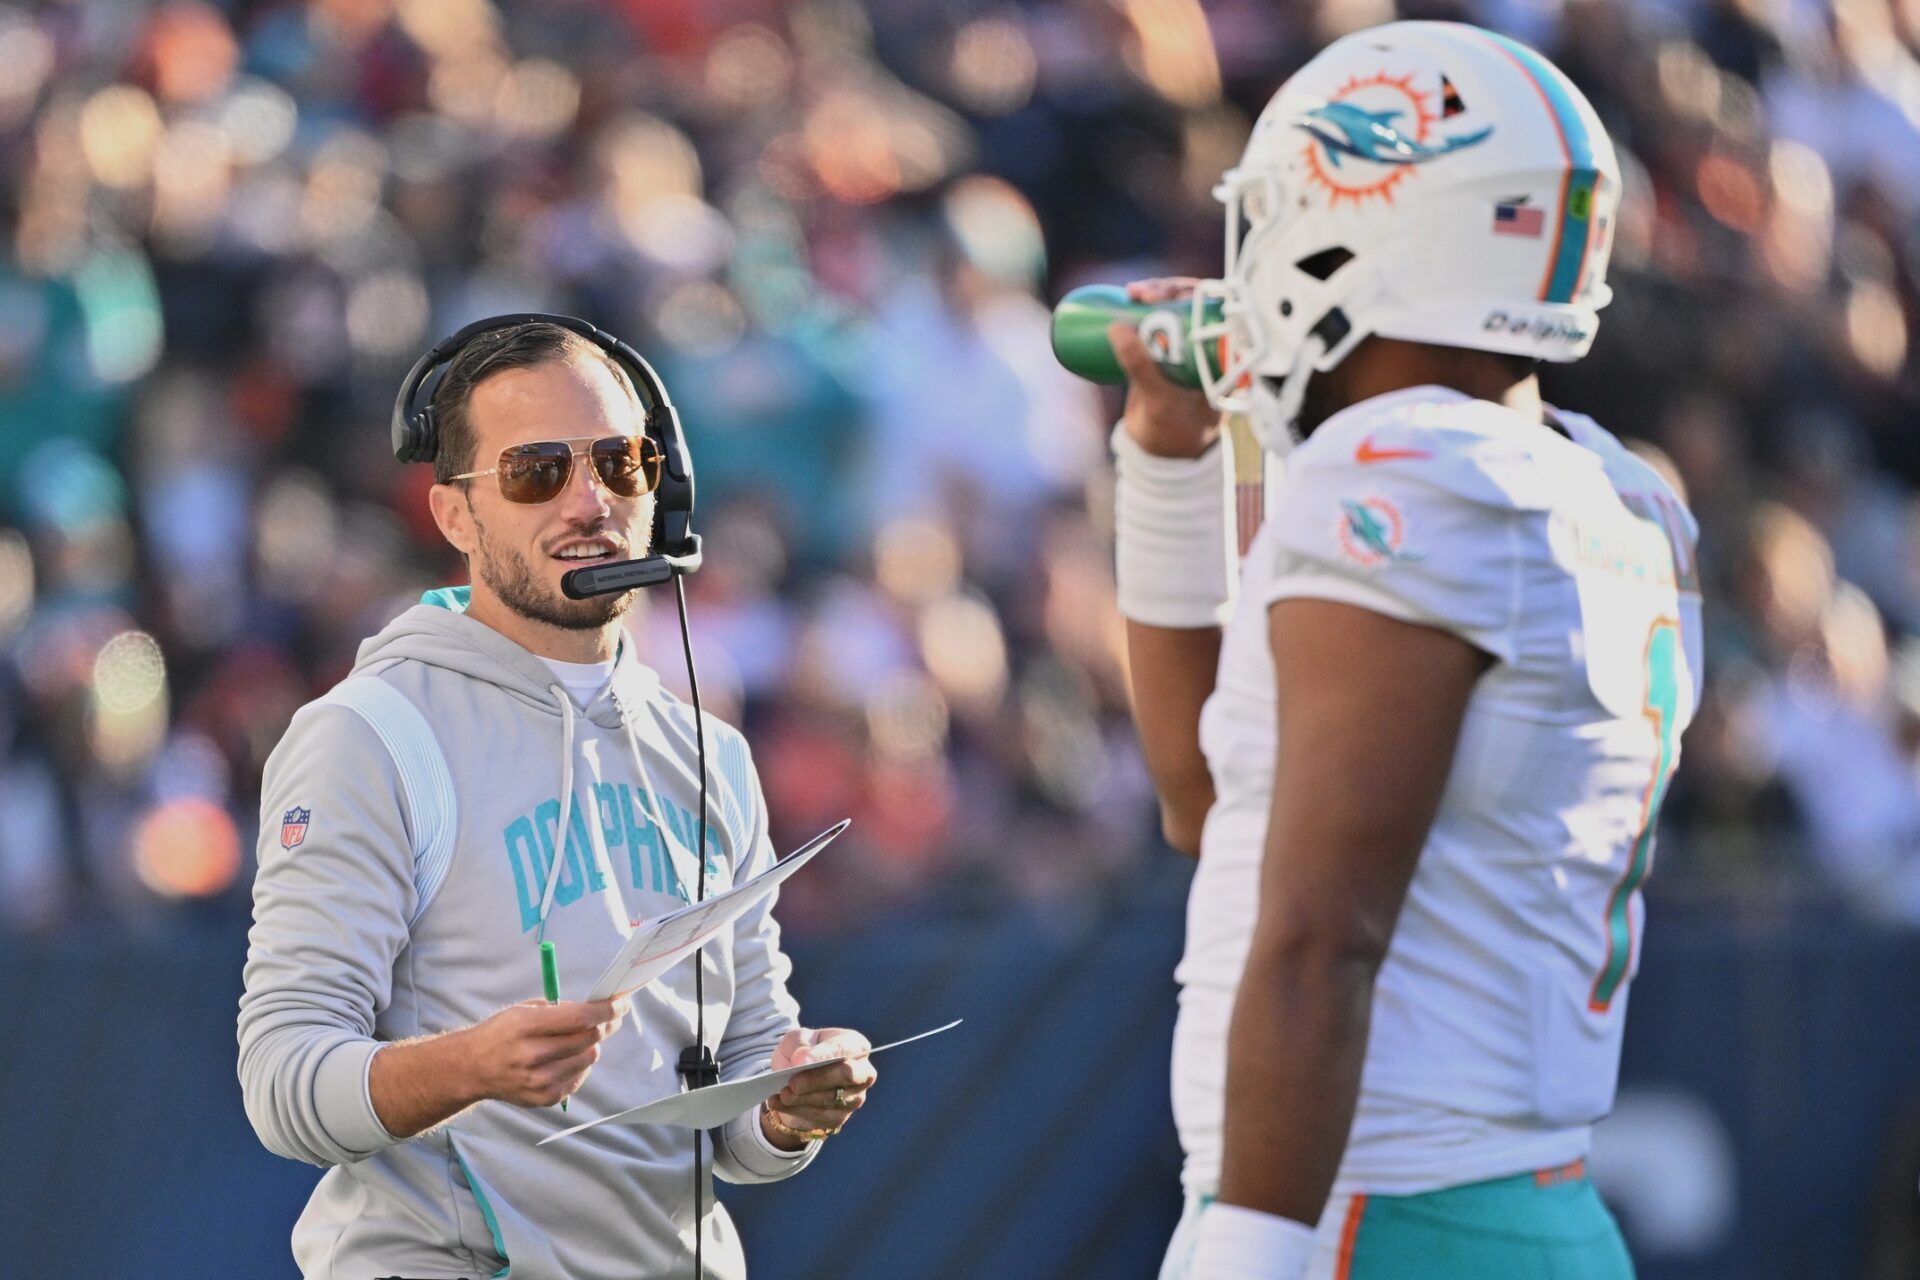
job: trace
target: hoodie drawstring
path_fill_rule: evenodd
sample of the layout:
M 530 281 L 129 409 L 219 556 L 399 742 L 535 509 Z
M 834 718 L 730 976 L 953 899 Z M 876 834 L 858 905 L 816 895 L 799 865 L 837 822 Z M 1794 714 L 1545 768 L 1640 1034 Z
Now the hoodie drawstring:
M 559 820 L 553 857 L 547 874 L 539 912 L 539 926 L 535 942 L 544 940 L 545 927 L 554 901 L 562 869 L 574 803 L 574 757 L 577 715 L 572 698 L 561 685 L 548 686 L 559 702 L 563 721 L 562 767 Z M 689 851 L 664 820 L 664 810 L 631 717 L 623 717 L 623 725 L 649 809 L 648 819 L 667 847 L 670 861 L 677 855 L 691 861 L 694 875 L 704 875 L 704 849 L 698 857 Z M 596 814 L 586 823 L 593 848 L 608 868 L 612 866 Z
M 649 817 L 667 847 L 670 864 L 675 854 L 688 855 L 686 847 L 673 833 L 664 820 L 664 810 L 652 779 L 631 718 L 624 723 L 630 750 L 633 754 L 643 791 L 646 795 L 650 810 Z M 701 857 L 692 857 L 695 875 L 704 875 L 704 866 Z
M 543 940 L 545 926 L 553 903 L 564 858 L 573 801 L 573 753 L 575 730 L 575 714 L 571 696 L 558 684 L 548 688 L 558 698 L 563 718 L 562 776 L 559 820 L 552 859 L 546 881 L 539 913 L 539 929 L 535 941 Z
M 562 769 L 559 818 L 554 853 L 543 891 L 536 942 L 544 940 L 544 930 L 557 892 L 574 807 L 574 756 L 576 732 L 576 711 L 572 698 L 560 685 L 548 687 L 560 704 L 563 722 Z M 703 872 L 701 860 L 692 855 L 664 821 L 664 811 L 631 719 L 622 719 L 628 742 L 649 808 L 648 819 L 667 847 L 670 861 L 675 854 L 692 861 L 695 875 Z M 606 867 L 612 866 L 597 813 L 586 823 L 592 848 Z

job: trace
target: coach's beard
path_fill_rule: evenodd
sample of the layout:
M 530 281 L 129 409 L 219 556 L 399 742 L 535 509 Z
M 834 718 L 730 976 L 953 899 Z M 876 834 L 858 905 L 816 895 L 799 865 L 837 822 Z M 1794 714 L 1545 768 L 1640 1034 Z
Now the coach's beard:
M 533 622 L 565 630 L 596 631 L 628 611 L 638 594 L 638 589 L 579 600 L 571 600 L 546 584 L 534 571 L 525 556 L 515 550 L 502 548 L 491 541 L 483 525 L 475 523 L 478 543 L 474 567 L 477 577 L 513 612 Z M 644 546 L 638 554 L 645 556 Z

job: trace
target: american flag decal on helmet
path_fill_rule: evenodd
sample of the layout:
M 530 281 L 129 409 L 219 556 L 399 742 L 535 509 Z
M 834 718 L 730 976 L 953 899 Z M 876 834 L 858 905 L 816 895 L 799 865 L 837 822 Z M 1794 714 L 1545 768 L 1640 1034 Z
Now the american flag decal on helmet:
M 1543 235 L 1545 219 L 1542 209 L 1528 206 L 1527 197 L 1521 196 L 1496 203 L 1494 213 L 1492 228 L 1494 234 L 1538 239 Z
M 307 833 L 311 816 L 310 808 L 297 806 L 286 811 L 282 820 L 280 840 L 283 849 L 292 849 L 303 842 Z

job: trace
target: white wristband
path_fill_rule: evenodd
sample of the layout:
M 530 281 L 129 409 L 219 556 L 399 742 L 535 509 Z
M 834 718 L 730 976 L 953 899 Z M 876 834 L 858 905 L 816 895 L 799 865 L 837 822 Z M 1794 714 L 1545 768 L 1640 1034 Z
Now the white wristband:
M 1196 459 L 1167 458 L 1145 452 L 1119 425 L 1111 437 L 1116 464 L 1116 580 L 1120 612 L 1132 621 L 1169 628 L 1200 628 L 1224 625 L 1230 613 L 1236 578 L 1236 549 L 1229 518 L 1230 468 L 1225 464 L 1231 448 L 1221 440 Z
M 1315 1230 L 1296 1221 L 1244 1207 L 1217 1202 L 1207 1207 L 1201 1215 L 1196 1246 L 1185 1274 L 1189 1280 L 1303 1280 L 1314 1253 Z

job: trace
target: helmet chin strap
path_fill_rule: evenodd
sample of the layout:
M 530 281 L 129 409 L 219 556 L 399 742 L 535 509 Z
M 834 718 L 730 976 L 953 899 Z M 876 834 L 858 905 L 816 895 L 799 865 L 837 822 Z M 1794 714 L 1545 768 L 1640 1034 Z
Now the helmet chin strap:
M 1290 370 L 1276 394 L 1269 390 L 1261 379 L 1254 378 L 1249 425 L 1266 450 L 1283 458 L 1305 439 L 1297 428 L 1297 422 L 1304 400 L 1306 385 L 1318 361 L 1326 354 L 1327 346 L 1322 334 L 1314 331 L 1305 337 L 1296 353 Z

